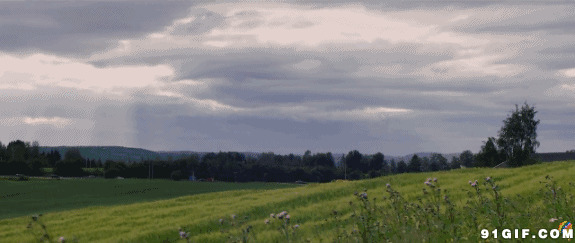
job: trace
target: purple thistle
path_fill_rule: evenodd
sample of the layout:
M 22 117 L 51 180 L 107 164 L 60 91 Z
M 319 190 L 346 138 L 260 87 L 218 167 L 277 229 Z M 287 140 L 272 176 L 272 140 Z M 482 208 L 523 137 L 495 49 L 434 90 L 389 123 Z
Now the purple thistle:
M 65 241 L 65 239 L 62 235 L 60 238 L 59 236 L 58 242 L 60 243 L 64 243 Z
M 433 178 L 433 182 L 437 182 L 437 178 Z

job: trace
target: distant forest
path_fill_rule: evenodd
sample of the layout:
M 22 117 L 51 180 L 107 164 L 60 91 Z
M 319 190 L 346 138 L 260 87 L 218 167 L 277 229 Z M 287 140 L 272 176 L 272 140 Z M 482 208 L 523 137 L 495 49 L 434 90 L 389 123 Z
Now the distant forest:
M 48 151 L 41 149 L 37 142 L 31 143 L 17 140 L 5 145 L 0 142 L 0 175 L 10 175 L 21 174 L 33 176 L 57 176 L 72 177 L 93 176 L 109 178 L 157 178 L 179 180 L 197 179 L 236 182 L 263 181 L 270 182 L 326 182 L 339 179 L 349 179 L 354 180 L 408 172 L 423 172 L 455 169 L 463 167 L 490 166 L 481 161 L 481 156 L 475 155 L 469 150 L 464 151 L 458 156 L 454 156 L 448 160 L 443 155 L 435 153 L 428 157 L 420 157 L 414 154 L 408 161 L 392 159 L 388 161 L 382 153 L 369 154 L 362 154 L 356 150 L 351 151 L 342 158 L 341 163 L 336 164 L 331 153 L 317 153 L 313 154 L 308 150 L 302 155 L 282 155 L 271 153 L 261 153 L 248 156 L 238 152 L 225 152 L 182 155 L 177 159 L 156 158 L 130 162 L 110 159 L 106 161 L 84 158 L 78 148 L 71 147 L 66 150 L 63 155 L 56 149 Z M 539 154 L 541 159 L 553 158 L 554 160 L 575 159 L 575 151 L 569 151 L 565 153 L 555 153 Z

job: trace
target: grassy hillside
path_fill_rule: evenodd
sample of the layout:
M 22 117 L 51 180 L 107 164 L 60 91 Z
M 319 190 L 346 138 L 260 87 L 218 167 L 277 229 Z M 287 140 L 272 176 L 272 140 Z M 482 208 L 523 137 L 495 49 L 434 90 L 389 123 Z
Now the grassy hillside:
M 130 179 L 123 180 L 111 179 L 65 179 L 61 180 L 43 179 L 33 179 L 29 181 L 18 181 L 0 180 L 0 219 L 42 213 L 75 209 L 91 206 L 108 206 L 122 204 L 127 204 L 165 199 L 204 193 L 232 190 L 259 189 L 269 189 L 293 187 L 296 185 L 272 183 L 249 183 L 199 182 L 160 180 Z
M 219 242 L 248 240 L 252 242 L 300 242 L 310 240 L 314 242 L 351 242 L 366 239 L 375 242 L 390 240 L 395 242 L 431 240 L 436 241 L 480 241 L 480 229 L 528 228 L 533 230 L 557 228 L 560 221 L 572 221 L 574 216 L 573 185 L 575 170 L 575 161 L 542 164 L 513 169 L 467 169 L 445 172 L 396 175 L 361 181 L 306 185 L 302 187 L 272 190 L 241 190 L 193 195 L 158 201 L 117 206 L 95 207 L 46 214 L 40 218 L 50 233 L 50 240 L 62 236 L 69 239 L 74 238 L 81 242 L 187 242 L 178 235 L 180 227 L 183 233 L 189 233 L 189 242 Z M 20 242 L 33 240 L 32 230 L 25 227 L 30 221 L 30 216 L 0 220 L 0 241 Z M 286 210 L 291 219 L 270 218 L 270 213 L 277 214 Z M 469 180 L 479 182 L 477 187 L 471 187 Z M 425 186 L 426 179 L 436 177 L 438 182 L 429 181 Z M 32 226 L 33 230 L 39 231 L 39 227 Z M 553 180 L 544 179 L 548 174 Z

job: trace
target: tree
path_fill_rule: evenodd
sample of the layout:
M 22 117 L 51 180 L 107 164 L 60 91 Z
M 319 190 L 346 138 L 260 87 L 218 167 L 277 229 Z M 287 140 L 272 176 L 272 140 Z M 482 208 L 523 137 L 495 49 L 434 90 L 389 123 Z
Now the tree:
M 521 108 L 520 110 L 517 104 L 515 110 L 503 121 L 504 125 L 498 133 L 499 137 L 497 140 L 497 144 L 505 156 L 509 165 L 513 167 L 520 166 L 527 163 L 527 162 L 540 144 L 537 140 L 537 127 L 540 121 L 535 119 L 536 112 L 534 106 L 529 106 L 526 102 Z
M 410 161 L 408 165 L 408 172 L 421 172 L 421 166 L 422 162 L 420 158 L 418 156 L 414 154 Z
M 464 150 L 460 155 L 459 161 L 461 164 L 462 165 L 466 167 L 472 167 L 473 165 L 474 158 L 473 153 L 469 150 Z
M 371 157 L 369 161 L 369 170 L 372 171 L 381 171 L 384 166 L 384 155 L 380 152 L 378 152 Z
M 344 160 L 347 170 L 351 171 L 356 170 L 360 170 L 360 172 L 362 168 L 362 164 L 361 166 L 363 156 L 362 155 L 359 151 L 355 150 L 353 150 L 348 153 Z
M 405 161 L 401 160 L 397 165 L 397 171 L 398 175 L 400 173 L 404 173 L 408 171 L 408 167 Z
M 501 158 L 505 157 L 503 156 L 496 145 L 497 141 L 494 137 L 489 137 L 487 141 L 485 141 L 480 151 L 476 156 L 475 167 L 492 167 L 497 165 L 505 160 Z
M 57 162 L 54 169 L 54 173 L 61 176 L 83 176 L 84 173 L 82 168 L 84 167 L 84 160 L 81 155 L 79 150 L 76 148 L 72 148 L 67 150 L 64 156 L 64 160 Z
M 450 167 L 452 169 L 459 169 L 461 164 L 460 163 L 459 158 L 455 156 L 453 156 L 451 160 Z

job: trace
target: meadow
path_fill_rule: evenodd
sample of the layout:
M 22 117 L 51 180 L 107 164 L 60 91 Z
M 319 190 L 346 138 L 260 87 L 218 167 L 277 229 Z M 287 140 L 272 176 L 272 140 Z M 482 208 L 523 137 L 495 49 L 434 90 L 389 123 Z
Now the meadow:
M 28 181 L 20 181 L 0 180 L 0 219 L 43 213 L 77 209 L 92 206 L 108 206 L 160 200 L 196 194 L 234 190 L 287 188 L 296 186 L 291 184 L 267 183 L 237 183 L 215 182 L 197 182 L 162 180 L 130 179 L 106 179 L 92 178 L 90 179 L 32 179 Z
M 247 189 L 188 195 L 170 199 L 111 206 L 97 206 L 47 213 L 39 217 L 24 216 L 0 220 L 0 242 L 12 242 L 56 241 L 60 237 L 65 237 L 66 242 L 303 242 L 423 242 L 474 242 L 483 241 L 480 229 L 531 229 L 533 233 L 540 229 L 556 229 L 561 221 L 574 221 L 575 205 L 573 198 L 574 187 L 575 161 L 546 163 L 510 169 L 469 168 L 449 171 L 395 175 L 360 181 L 340 181 L 322 184 L 309 184 L 302 187 L 274 189 Z

